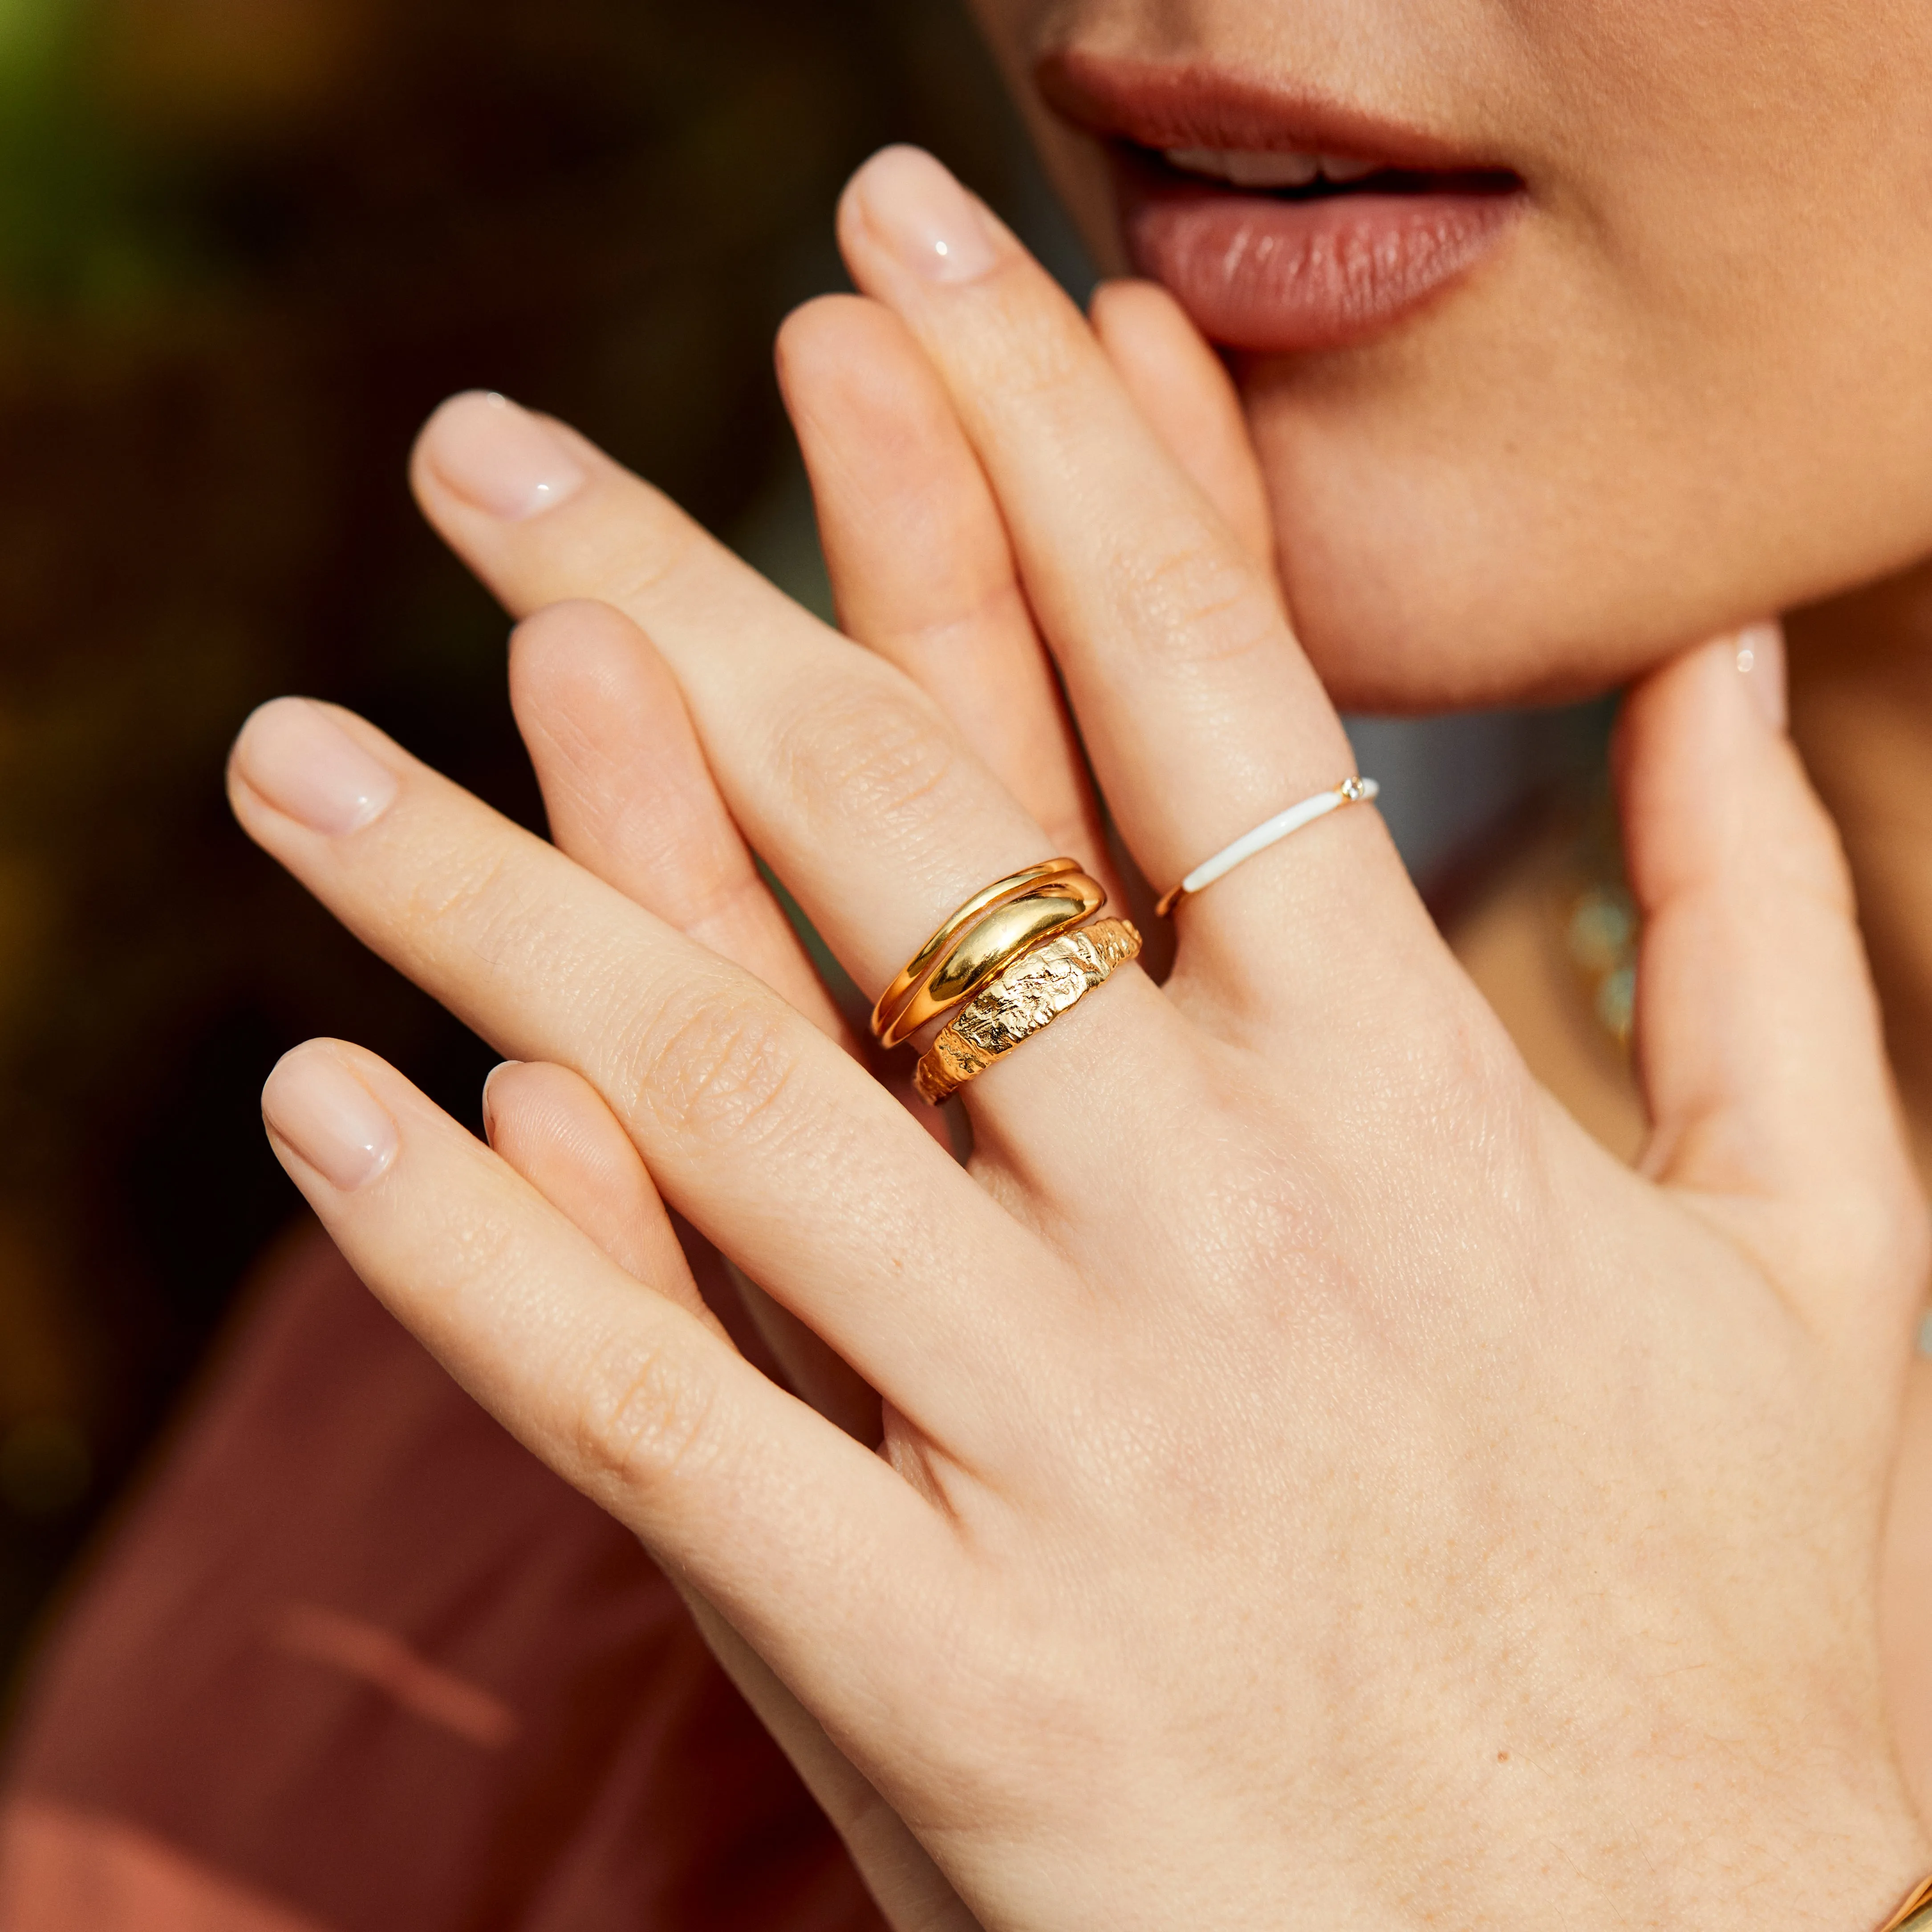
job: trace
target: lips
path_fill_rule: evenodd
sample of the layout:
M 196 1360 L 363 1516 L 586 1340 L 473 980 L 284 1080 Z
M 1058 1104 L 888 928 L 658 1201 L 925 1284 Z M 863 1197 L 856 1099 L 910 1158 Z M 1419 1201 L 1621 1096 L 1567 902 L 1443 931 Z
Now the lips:
M 1232 350 L 1276 354 L 1338 348 L 1364 342 L 1394 327 L 1454 286 L 1500 245 L 1527 200 L 1520 176 L 1487 158 L 1334 102 L 1294 97 L 1212 71 L 1094 58 L 1070 51 L 1051 58 L 1038 70 L 1042 94 L 1063 116 L 1107 144 L 1126 242 L 1136 269 L 1169 287 L 1208 338 Z

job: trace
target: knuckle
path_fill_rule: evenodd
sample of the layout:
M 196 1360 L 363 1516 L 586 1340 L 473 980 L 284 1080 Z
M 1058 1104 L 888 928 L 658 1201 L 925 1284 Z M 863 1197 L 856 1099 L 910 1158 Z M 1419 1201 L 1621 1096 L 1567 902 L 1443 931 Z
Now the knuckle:
M 1832 919 L 1855 925 L 1858 916 L 1855 885 L 1850 860 L 1840 830 L 1821 801 L 1808 787 L 1800 803 L 1796 834 L 1784 847 L 1786 862 L 1797 874 L 1793 883 L 1799 892 L 1814 900 Z
M 1209 534 L 1185 546 L 1138 558 L 1120 576 L 1131 594 L 1131 608 L 1154 620 L 1144 634 L 1156 640 L 1166 661 L 1216 668 L 1280 648 L 1284 638 L 1280 610 L 1258 581 L 1252 566 L 1216 536 Z
M 638 1045 L 632 1072 L 633 1089 L 661 1124 L 681 1138 L 708 1146 L 765 1144 L 784 1130 L 798 1056 L 794 1026 L 772 1003 L 752 994 L 728 993 L 668 1009 L 646 1028 Z
M 971 373 L 981 380 L 980 393 L 997 396 L 1006 410 L 1049 402 L 1064 405 L 1066 424 L 1042 424 L 1040 428 L 1070 436 L 1080 422 L 1090 420 L 1091 393 L 1088 382 L 1098 353 L 1090 332 L 1054 302 L 1041 304 L 1032 275 L 1023 272 L 1010 286 L 1010 298 L 1001 306 L 997 326 L 985 332 L 974 344 L 964 345 Z
M 579 1465 L 598 1485 L 610 1485 L 631 1496 L 646 1496 L 716 1461 L 722 1446 L 722 1434 L 710 1426 L 717 1396 L 715 1385 L 688 1358 L 670 1347 L 635 1336 L 622 1336 L 608 1341 L 598 1352 L 577 1416 L 574 1447 Z
M 1538 1089 L 1514 1042 L 1473 988 L 1454 982 L 1428 1000 L 1426 1024 L 1417 1028 L 1404 1056 L 1422 1118 L 1430 1124 L 1448 1147 L 1463 1148 L 1480 1144 L 1529 1144 L 1534 1141 Z
M 900 688 L 884 680 L 866 679 L 817 695 L 783 726 L 778 754 L 789 788 L 820 812 L 829 807 L 872 828 L 932 801 L 946 790 L 959 769 L 959 754 L 948 730 L 926 700 L 909 686 Z
M 626 515 L 613 519 L 604 535 L 608 547 L 584 580 L 597 583 L 599 598 L 639 618 L 703 555 L 701 532 L 677 506 L 650 485 L 640 483 Z
M 410 889 L 405 910 L 408 924 L 423 934 L 494 964 L 509 957 L 527 940 L 541 914 L 523 888 L 509 854 L 500 850 L 478 854 L 473 860 L 421 878 Z

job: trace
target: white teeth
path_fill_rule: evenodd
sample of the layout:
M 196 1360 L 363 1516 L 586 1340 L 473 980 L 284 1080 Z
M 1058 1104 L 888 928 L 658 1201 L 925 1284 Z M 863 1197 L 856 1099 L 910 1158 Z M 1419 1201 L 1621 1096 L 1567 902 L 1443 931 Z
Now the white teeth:
M 1185 148 L 1166 150 L 1165 158 L 1172 166 L 1186 172 L 1225 180 L 1244 188 L 1270 189 L 1306 187 L 1321 176 L 1337 184 L 1357 181 L 1378 171 L 1381 164 L 1340 157 L 1271 151 L 1234 151 L 1201 148 Z
M 1230 152 L 1223 156 L 1228 178 L 1239 186 L 1260 188 L 1293 188 L 1309 185 L 1316 178 L 1320 168 L 1316 157 L 1300 154 Z

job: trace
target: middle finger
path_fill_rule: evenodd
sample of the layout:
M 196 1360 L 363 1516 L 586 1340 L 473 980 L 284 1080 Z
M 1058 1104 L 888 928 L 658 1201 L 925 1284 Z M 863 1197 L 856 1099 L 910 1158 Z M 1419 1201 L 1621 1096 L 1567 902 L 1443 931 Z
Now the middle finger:
M 470 395 L 445 405 L 425 432 L 416 471 L 418 494 L 431 520 L 514 613 L 586 596 L 615 605 L 640 624 L 677 675 L 712 773 L 737 823 L 869 998 L 876 996 L 946 916 L 991 881 L 1056 855 L 1054 843 L 955 734 L 935 706 L 902 674 L 811 616 L 723 548 L 666 499 L 571 432 L 496 399 Z M 1052 1136 L 1058 1173 L 1075 1193 L 1090 1164 L 1113 1160 L 1113 1122 L 1175 1020 L 1143 976 L 1129 969 L 1110 989 L 972 1083 L 968 1098 L 982 1126 L 1031 1142 Z M 1078 1078 L 1083 1103 L 1070 1123 L 1061 1106 L 1069 1076 Z M 1070 854 L 1092 870 L 1097 853 Z
M 841 243 L 860 287 L 902 315 L 939 371 L 1004 508 L 1028 591 L 1058 658 L 1103 794 L 1149 880 L 1164 888 L 1290 804 L 1337 784 L 1354 766 L 1338 718 L 1283 616 L 1270 575 L 1177 464 L 1132 402 L 1084 319 L 1002 226 L 928 154 L 900 148 L 877 155 L 856 176 L 841 209 Z M 1265 1000 L 1284 982 L 1304 1010 L 1309 988 L 1352 970 L 1334 916 L 1343 906 L 1389 912 L 1403 874 L 1376 814 L 1356 812 L 1244 866 L 1181 914 L 1182 961 L 1208 941 L 1216 978 Z M 1285 950 L 1297 970 L 1281 974 Z

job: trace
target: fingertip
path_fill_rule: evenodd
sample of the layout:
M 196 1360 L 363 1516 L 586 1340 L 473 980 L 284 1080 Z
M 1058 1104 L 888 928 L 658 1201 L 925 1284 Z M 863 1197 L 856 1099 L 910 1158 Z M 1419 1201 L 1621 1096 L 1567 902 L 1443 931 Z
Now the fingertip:
M 1123 276 L 1106 278 L 1096 284 L 1090 302 L 1090 317 L 1096 329 L 1145 324 L 1171 327 L 1177 319 L 1191 330 L 1192 327 L 1178 302 L 1162 285 L 1141 277 Z
M 682 769 L 701 763 L 676 678 L 642 628 L 623 611 L 596 599 L 576 599 L 545 606 L 520 622 L 512 632 L 507 672 L 512 710 L 532 756 L 546 797 L 565 770 L 582 771 L 608 796 L 586 792 L 580 805 L 598 806 L 596 818 L 636 792 L 641 774 L 669 759 Z
M 1775 620 L 1767 620 L 1746 628 L 1736 638 L 1733 667 L 1761 718 L 1776 734 L 1785 734 L 1789 726 L 1788 664 L 1783 624 Z
M 986 280 L 1011 257 L 1016 246 L 1010 230 L 936 158 L 922 148 L 901 143 L 881 149 L 856 170 L 841 198 L 837 229 L 848 266 L 862 289 L 869 280 L 863 269 L 883 268 L 904 286 L 922 285 L 931 290 L 962 289 Z
M 894 320 L 890 312 L 869 296 L 843 292 L 816 296 L 794 309 L 781 323 L 775 342 L 775 359 L 782 387 L 802 376 L 838 372 L 859 332 Z
M 431 452 L 449 430 L 453 420 L 479 401 L 486 401 L 496 392 L 475 388 L 456 392 L 441 400 L 423 421 L 412 444 L 408 463 L 409 474 L 419 496 L 424 485 L 434 485 L 439 478 Z
M 499 521 L 520 524 L 545 514 L 576 496 L 589 481 L 589 470 L 560 426 L 494 392 L 469 391 L 449 398 L 434 412 L 418 436 L 416 448 L 426 474 L 473 509 Z
M 382 756 L 367 727 L 341 708 L 304 698 L 282 697 L 267 701 L 249 715 L 231 747 L 227 769 L 230 798 L 244 825 L 258 804 L 322 837 L 344 838 L 364 830 L 382 817 L 401 792 L 401 778 L 395 766 Z
M 1767 621 L 1712 638 L 1678 654 L 1633 685 L 1625 698 L 1612 740 L 1612 772 L 1619 787 L 1678 789 L 1736 773 L 1737 760 L 1785 741 L 1784 653 L 1781 626 Z
M 836 476 L 864 498 L 880 499 L 901 489 L 922 494 L 908 468 L 932 456 L 950 435 L 963 443 L 936 374 L 904 320 L 869 296 L 824 297 L 789 317 L 778 343 L 776 367 L 782 394 L 816 491 L 822 491 Z
M 525 1064 L 516 1060 L 505 1060 L 495 1066 L 485 1078 L 481 1094 L 481 1114 L 486 1139 L 494 1149 L 496 1143 L 496 1097 L 500 1080 Z
M 628 650 L 644 640 L 641 629 L 623 612 L 603 600 L 586 597 L 561 599 L 542 606 L 514 623 L 510 634 L 509 652 L 513 678 L 519 666 L 545 662 L 558 657 L 573 658 L 594 653 L 599 646 Z
M 696 1311 L 702 1306 L 650 1174 L 628 1134 L 596 1088 L 572 1068 L 542 1060 L 501 1063 L 487 1078 L 483 1091 L 486 1132 L 494 1152 L 628 1273 L 653 1284 Z
M 392 1167 L 401 1147 L 400 1129 L 394 1113 L 356 1070 L 344 1042 L 316 1039 L 284 1054 L 264 1084 L 261 1102 L 264 1122 L 279 1152 L 285 1149 L 339 1193 L 356 1193 L 381 1178 Z

